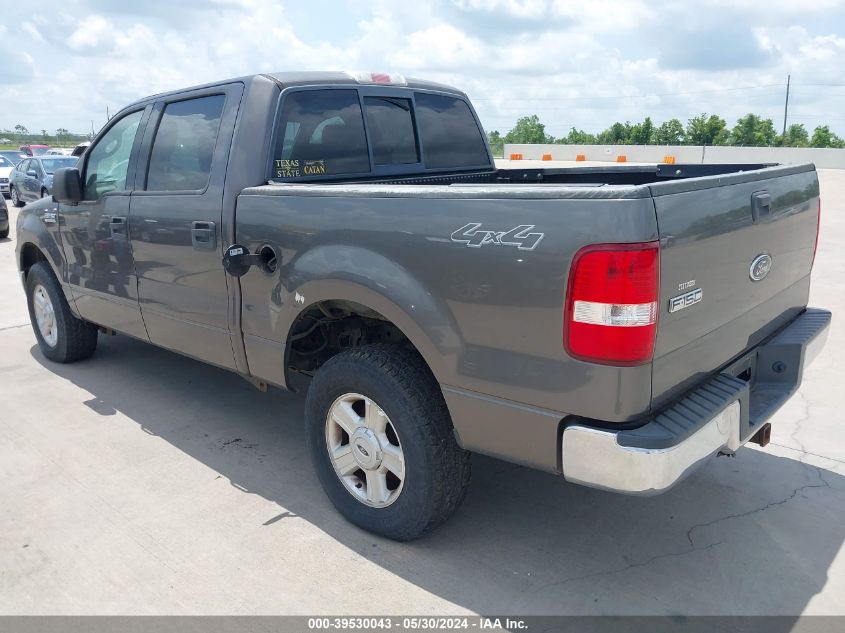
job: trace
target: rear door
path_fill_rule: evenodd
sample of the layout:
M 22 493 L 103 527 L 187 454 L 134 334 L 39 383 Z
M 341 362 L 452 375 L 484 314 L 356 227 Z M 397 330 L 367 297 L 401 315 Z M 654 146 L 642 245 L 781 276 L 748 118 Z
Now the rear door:
M 803 310 L 807 304 L 819 213 L 818 182 L 814 169 L 808 165 L 658 184 L 652 187 L 661 241 L 661 291 L 653 373 L 653 406 L 658 406 L 761 341 Z
M 182 94 L 157 102 L 142 147 L 143 162 L 137 175 L 137 190 L 131 201 L 130 226 L 131 241 L 138 281 L 138 292 L 142 315 L 152 342 L 223 367 L 234 368 L 234 358 L 228 325 L 229 301 L 226 276 L 221 264 L 223 243 L 221 236 L 223 192 L 230 146 L 244 84 L 235 83 Z

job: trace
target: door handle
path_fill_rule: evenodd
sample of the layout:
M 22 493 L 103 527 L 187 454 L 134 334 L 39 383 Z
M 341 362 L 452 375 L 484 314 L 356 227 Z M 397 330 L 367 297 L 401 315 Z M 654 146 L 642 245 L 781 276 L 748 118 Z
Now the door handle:
M 109 224 L 110 228 L 110 232 L 112 237 L 121 236 L 125 238 L 126 236 L 126 217 L 112 217 Z
M 193 249 L 199 250 L 214 251 L 216 248 L 216 226 L 214 222 L 206 221 L 192 221 L 191 238 Z

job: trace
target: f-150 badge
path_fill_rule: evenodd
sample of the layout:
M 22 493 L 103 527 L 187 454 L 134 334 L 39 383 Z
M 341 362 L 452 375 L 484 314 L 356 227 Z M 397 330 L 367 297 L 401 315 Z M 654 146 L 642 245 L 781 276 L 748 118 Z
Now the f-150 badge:
M 686 308 L 702 301 L 702 288 L 697 288 L 695 289 L 674 297 L 669 300 L 669 312 L 673 313 Z
M 521 225 L 509 230 L 504 231 L 484 230 L 480 229 L 482 223 L 469 223 L 451 233 L 451 241 L 458 243 L 462 243 L 471 248 L 479 248 L 489 244 L 501 246 L 515 246 L 520 250 L 533 251 L 539 244 L 546 234 L 532 231 L 536 225 Z

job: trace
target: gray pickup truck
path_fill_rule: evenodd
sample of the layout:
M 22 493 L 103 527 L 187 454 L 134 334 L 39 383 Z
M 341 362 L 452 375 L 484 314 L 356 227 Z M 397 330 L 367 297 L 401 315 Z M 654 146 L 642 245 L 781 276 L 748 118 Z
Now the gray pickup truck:
M 27 205 L 17 219 L 17 257 L 36 339 L 44 356 L 59 363 L 92 356 L 100 333 L 119 332 L 239 373 L 260 388 L 307 389 L 305 412 L 309 450 L 321 485 L 341 513 L 362 528 L 403 541 L 431 531 L 457 509 L 467 489 L 472 451 L 562 475 L 569 482 L 632 494 L 663 492 L 714 453 L 732 453 L 749 441 L 768 442 L 771 416 L 798 388 L 804 368 L 824 342 L 831 314 L 807 305 L 819 223 L 819 186 L 814 166 L 718 165 L 613 166 L 597 168 L 497 169 L 467 95 L 447 86 L 390 75 L 333 72 L 257 75 L 149 97 L 114 115 L 74 168 L 57 171 L 52 198 Z

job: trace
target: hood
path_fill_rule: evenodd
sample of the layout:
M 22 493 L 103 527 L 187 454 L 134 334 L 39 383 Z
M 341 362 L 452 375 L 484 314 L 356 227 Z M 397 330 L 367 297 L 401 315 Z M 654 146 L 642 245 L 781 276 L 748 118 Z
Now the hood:
M 8 178 L 11 172 L 14 168 L 15 167 L 0 167 L 0 177 L 7 178 Z

